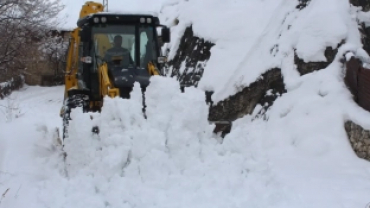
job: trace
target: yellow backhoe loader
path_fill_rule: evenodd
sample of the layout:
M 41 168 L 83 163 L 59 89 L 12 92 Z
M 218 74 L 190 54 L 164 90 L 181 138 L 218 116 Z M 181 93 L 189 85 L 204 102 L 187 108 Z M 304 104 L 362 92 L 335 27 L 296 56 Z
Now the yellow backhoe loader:
M 63 119 L 63 140 L 68 136 L 68 126 L 70 118 L 71 109 L 81 106 L 84 112 L 95 111 L 100 111 L 105 96 L 114 97 L 119 96 L 123 98 L 128 98 L 135 82 L 140 83 L 143 93 L 148 85 L 150 76 L 157 75 L 161 75 L 161 69 L 166 61 L 166 57 L 162 56 L 160 48 L 162 44 L 170 41 L 170 31 L 166 26 L 160 25 L 158 17 L 148 14 L 133 14 L 113 13 L 103 12 L 104 8 L 102 4 L 94 2 L 87 2 L 82 7 L 77 25 L 78 27 L 72 31 L 69 44 L 66 67 L 64 102 L 60 114 Z M 160 30 L 161 36 L 158 35 Z

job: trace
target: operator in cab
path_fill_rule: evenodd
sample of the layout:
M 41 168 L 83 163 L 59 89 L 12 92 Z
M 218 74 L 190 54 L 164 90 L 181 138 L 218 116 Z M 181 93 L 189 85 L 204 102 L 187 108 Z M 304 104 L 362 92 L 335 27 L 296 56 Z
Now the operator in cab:
M 114 46 L 106 51 L 106 53 L 104 57 L 104 60 L 109 64 L 113 64 L 111 63 L 117 64 L 124 67 L 128 67 L 129 65 L 133 65 L 134 62 L 133 62 L 132 58 L 128 49 L 122 47 L 122 40 L 123 42 L 122 36 L 118 35 L 117 34 L 114 38 Z

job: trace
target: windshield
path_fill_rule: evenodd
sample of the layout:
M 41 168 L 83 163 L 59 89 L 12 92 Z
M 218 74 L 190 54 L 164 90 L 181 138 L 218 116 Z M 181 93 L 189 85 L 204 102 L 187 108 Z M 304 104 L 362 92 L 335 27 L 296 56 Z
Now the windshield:
M 154 28 L 150 26 L 139 26 L 138 31 L 138 36 L 139 40 L 136 40 L 135 30 L 136 26 L 134 25 L 107 25 L 103 27 L 94 27 L 93 32 L 95 55 L 98 60 L 104 61 L 109 64 L 115 62 L 119 61 L 121 66 L 126 67 L 131 65 L 138 66 L 145 69 L 150 61 L 155 62 L 157 55 L 156 50 L 156 46 L 153 32 Z M 139 47 L 136 48 L 136 43 L 139 43 Z M 139 50 L 138 54 L 135 50 Z
M 135 57 L 135 25 L 108 25 L 104 27 L 95 27 L 93 30 L 94 45 L 95 51 L 95 55 L 99 60 L 106 61 L 108 64 L 114 62 L 118 61 L 121 65 L 126 67 L 130 65 L 134 65 Z

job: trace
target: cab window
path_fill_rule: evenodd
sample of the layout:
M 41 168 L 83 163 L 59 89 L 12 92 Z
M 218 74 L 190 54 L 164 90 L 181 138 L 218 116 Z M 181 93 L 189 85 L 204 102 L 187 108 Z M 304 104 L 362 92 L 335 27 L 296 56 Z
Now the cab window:
M 125 65 L 134 64 L 135 58 L 135 49 L 134 45 L 135 41 L 135 25 L 108 25 L 104 27 L 97 27 L 93 29 L 94 39 L 95 56 L 102 61 L 110 62 L 114 57 L 118 57 L 122 58 Z
M 149 62 L 152 61 L 154 62 L 157 56 L 155 48 L 156 46 L 153 41 L 153 27 L 145 26 L 141 26 L 139 30 L 140 44 L 140 66 L 144 68 L 146 68 Z

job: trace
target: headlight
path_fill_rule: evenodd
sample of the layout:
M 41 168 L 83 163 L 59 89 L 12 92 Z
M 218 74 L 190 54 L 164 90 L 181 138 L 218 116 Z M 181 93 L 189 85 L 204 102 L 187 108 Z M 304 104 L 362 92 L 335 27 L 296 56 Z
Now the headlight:
M 106 23 L 107 22 L 107 18 L 106 17 L 102 17 L 101 20 L 102 23 Z
M 151 18 L 147 18 L 147 23 L 150 23 L 148 24 L 152 23 L 152 19 Z
M 140 18 L 140 23 L 145 23 L 145 18 L 141 17 L 143 18 Z
M 99 19 L 100 18 L 96 17 L 93 19 L 94 23 L 99 23 Z

